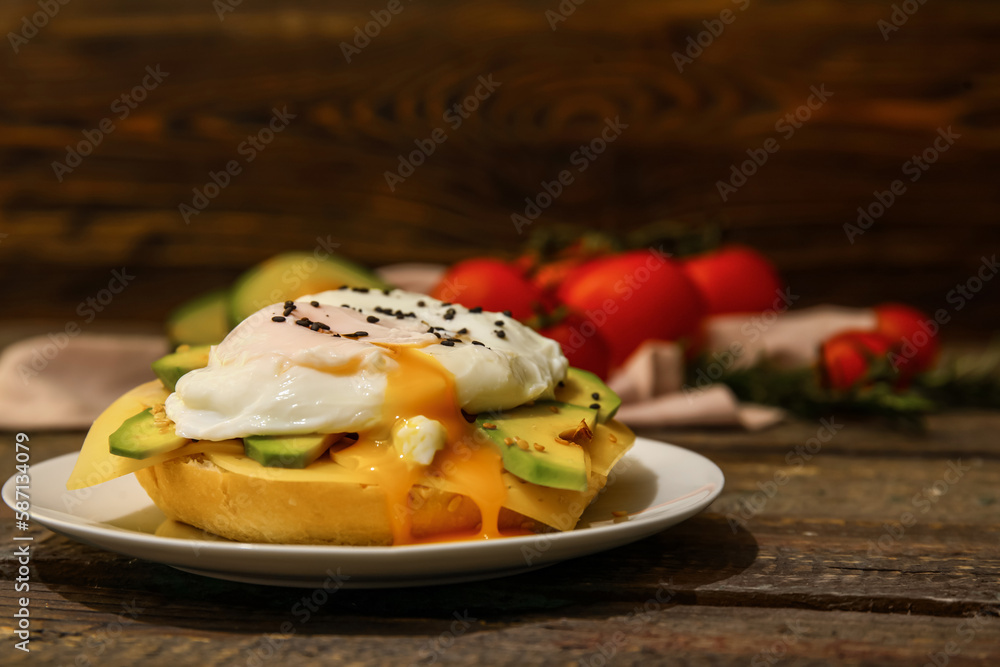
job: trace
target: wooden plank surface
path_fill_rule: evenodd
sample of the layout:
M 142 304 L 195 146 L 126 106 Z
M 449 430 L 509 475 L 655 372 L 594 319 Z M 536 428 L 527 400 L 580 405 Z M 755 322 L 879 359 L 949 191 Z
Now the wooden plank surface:
M 339 46 L 370 19 L 370 3 L 245 2 L 221 21 L 204 0 L 141 3 L 99 0 L 68 4 L 18 52 L 4 48 L 0 96 L 0 234 L 0 281 L 34 290 L 3 294 L 15 313 L 71 317 L 78 302 L 102 287 L 111 267 L 131 266 L 141 277 L 115 304 L 117 316 L 159 320 L 169 307 L 280 249 L 307 249 L 330 234 L 345 254 L 372 265 L 395 261 L 449 261 L 480 252 L 513 254 L 523 240 L 509 217 L 570 163 L 573 152 L 599 135 L 608 117 L 629 125 L 544 213 L 536 224 L 563 222 L 590 228 L 626 230 L 671 216 L 699 224 L 723 220 L 735 240 L 752 243 L 774 258 L 805 305 L 826 301 L 859 304 L 897 298 L 933 310 L 1000 245 L 998 90 L 1000 18 L 991 0 L 927 3 L 887 40 L 877 25 L 893 11 L 883 0 L 772 0 L 691 2 L 586 3 L 552 29 L 545 13 L 555 5 L 532 1 L 410 3 L 348 64 Z M 930 147 L 940 129 L 951 127 L 961 136 L 864 235 L 850 242 L 842 227 L 902 173 L 906 161 Z M 276 106 L 297 117 L 188 225 L 177 208 L 238 154 L 238 145 L 267 124 Z M 716 184 L 769 137 L 781 146 L 737 192 L 723 201 Z M 438 127 L 448 136 L 406 182 L 390 191 L 384 174 Z M 106 117 L 116 128 L 60 183 L 51 166 Z M 725 9 L 736 18 L 692 63 L 679 70 L 674 58 Z M 956 314 L 955 329 L 982 333 L 1000 327 L 1000 316 L 983 297 Z M 111 105 L 158 64 L 170 74 L 121 120 Z M 475 94 L 481 75 L 502 83 L 455 130 L 444 117 L 449 107 Z M 801 108 L 818 85 L 833 93 L 790 137 L 775 125 Z M 0 9 L 0 25 L 12 31 L 37 5 L 21 0 Z
M 995 435 L 1000 414 L 974 412 L 937 416 L 921 450 L 891 445 L 905 437 L 868 422 L 850 422 L 804 465 L 789 464 L 784 457 L 817 430 L 815 423 L 793 422 L 768 446 L 769 433 L 746 434 L 726 431 L 673 434 L 670 440 L 708 454 L 726 473 L 726 491 L 704 514 L 638 543 L 503 580 L 390 591 L 339 590 L 305 620 L 299 602 L 312 590 L 255 586 L 207 579 L 82 545 L 36 528 L 31 614 L 37 623 L 32 658 L 69 664 L 78 655 L 107 664 L 178 659 L 183 664 L 247 664 L 248 660 L 338 659 L 350 664 L 587 664 L 600 664 L 601 649 L 614 654 L 614 664 L 775 664 L 922 664 L 938 653 L 958 648 L 948 664 L 985 664 L 1000 657 L 1000 457 Z M 32 434 L 33 454 L 40 459 L 77 448 L 80 433 Z M 0 598 L 0 618 L 11 618 L 16 600 L 7 587 Z M 12 528 L 9 509 L 3 508 L 0 542 L 9 543 Z M 9 469 L 11 434 L 3 434 L 4 473 Z M 138 611 L 118 628 L 123 603 Z M 7 554 L 2 563 L 5 576 L 13 570 Z M 856 443 L 886 441 L 867 450 Z M 899 523 L 907 511 L 915 521 Z

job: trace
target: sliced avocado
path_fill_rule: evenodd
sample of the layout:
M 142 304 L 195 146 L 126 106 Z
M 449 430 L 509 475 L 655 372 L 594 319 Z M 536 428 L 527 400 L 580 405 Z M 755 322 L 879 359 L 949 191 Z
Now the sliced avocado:
M 177 449 L 190 441 L 175 434 L 174 424 L 163 416 L 156 418 L 151 407 L 147 409 L 125 420 L 119 428 L 109 436 L 109 445 L 111 454 L 136 459 L 143 459 Z
M 338 288 L 342 286 L 386 289 L 390 287 L 370 271 L 339 256 L 328 255 L 322 259 L 317 258 L 314 253 L 290 252 L 275 256 L 253 267 L 238 278 L 231 292 L 228 304 L 229 325 L 234 326 L 258 310 L 270 304 L 296 298 L 305 294 L 311 294 Z
M 158 359 L 152 363 L 152 369 L 165 387 L 171 391 L 175 390 L 176 382 L 184 375 L 192 370 L 205 367 L 208 362 L 210 344 L 200 346 L 181 346 L 176 351 Z
M 582 446 L 592 435 L 596 416 L 596 410 L 560 402 L 546 401 L 500 413 L 478 415 L 476 421 L 477 433 L 485 434 L 499 450 L 506 470 L 527 482 L 553 488 L 582 491 L 588 488 L 588 473 L 585 453 Z
M 565 378 L 555 392 L 556 400 L 575 405 L 590 407 L 597 410 L 597 419 L 598 423 L 604 423 L 613 418 L 621 404 L 621 400 L 599 377 L 592 373 L 575 367 L 570 367 Z
M 243 439 L 245 452 L 248 457 L 267 467 L 296 468 L 304 468 L 321 456 L 331 445 L 339 439 L 340 434 L 308 434 L 306 435 L 262 435 L 248 436 Z
M 208 345 L 220 343 L 230 329 L 228 323 L 226 311 L 228 300 L 228 289 L 219 289 L 201 295 L 182 304 L 173 311 L 168 318 L 166 326 L 168 338 L 173 348 L 183 345 Z

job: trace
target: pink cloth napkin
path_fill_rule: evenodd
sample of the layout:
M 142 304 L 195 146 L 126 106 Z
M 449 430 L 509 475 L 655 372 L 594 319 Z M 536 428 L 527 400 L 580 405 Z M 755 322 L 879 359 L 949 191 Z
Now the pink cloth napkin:
M 38 336 L 19 341 L 5 348 L 0 356 L 0 428 L 13 430 L 30 429 L 71 429 L 87 427 L 101 411 L 116 398 L 135 386 L 154 378 L 149 364 L 169 351 L 166 338 L 154 336 L 81 334 L 75 337 Z

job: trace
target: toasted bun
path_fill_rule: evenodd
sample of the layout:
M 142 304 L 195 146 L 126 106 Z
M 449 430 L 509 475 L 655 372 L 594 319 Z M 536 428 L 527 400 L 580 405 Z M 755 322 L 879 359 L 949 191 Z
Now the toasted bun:
M 172 459 L 134 473 L 153 501 L 169 518 L 236 541 L 265 543 L 354 545 L 359 546 L 392 545 L 393 535 L 386 493 L 375 485 L 266 480 L 224 470 L 198 455 Z M 411 514 L 411 534 L 416 538 L 475 532 L 481 521 L 479 509 L 468 497 L 426 487 L 413 487 L 405 510 Z M 547 527 L 505 507 L 500 513 L 500 528 L 544 532 Z

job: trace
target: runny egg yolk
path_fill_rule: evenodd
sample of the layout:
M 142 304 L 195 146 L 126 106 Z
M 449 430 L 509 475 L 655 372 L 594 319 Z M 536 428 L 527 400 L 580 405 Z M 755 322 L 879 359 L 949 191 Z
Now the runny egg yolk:
M 463 416 L 457 402 L 454 381 L 450 373 L 433 357 L 412 346 L 381 345 L 399 365 L 388 377 L 380 430 L 360 433 L 358 442 L 343 450 L 332 452 L 334 460 L 355 468 L 364 483 L 376 484 L 385 490 L 395 545 L 448 539 L 448 535 L 416 539 L 412 529 L 413 504 L 410 495 L 411 489 L 429 476 L 445 477 L 458 492 L 472 500 L 479 507 L 481 522 L 477 536 L 462 535 L 460 539 L 490 539 L 502 536 L 498 528 L 499 513 L 507 495 L 502 476 L 502 461 L 498 452 L 488 443 L 474 441 L 474 430 Z M 439 422 L 447 432 L 447 444 L 436 455 L 431 465 L 424 467 L 407 460 L 391 440 L 391 427 L 402 419 L 411 419 L 418 416 Z

